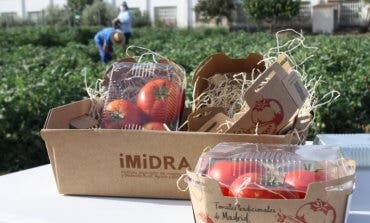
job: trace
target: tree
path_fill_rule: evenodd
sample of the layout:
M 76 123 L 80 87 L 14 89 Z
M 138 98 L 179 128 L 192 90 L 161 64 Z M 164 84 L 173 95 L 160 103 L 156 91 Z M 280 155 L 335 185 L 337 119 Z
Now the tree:
M 51 25 L 70 25 L 71 21 L 73 20 L 73 16 L 69 10 L 69 9 L 65 7 L 61 7 L 53 5 L 49 5 L 46 9 L 45 11 L 46 13 L 44 17 L 38 22 L 41 22 L 42 24 Z
M 195 11 L 201 20 L 206 21 L 208 21 L 215 18 L 217 26 L 221 22 L 222 18 L 226 18 L 229 24 L 232 20 L 232 15 L 234 8 L 235 10 L 234 0 L 199 0 L 195 7 Z
M 83 9 L 84 9 L 86 5 L 90 5 L 92 4 L 94 0 L 68 0 L 67 5 L 70 10 L 76 13 L 81 13 Z
M 273 31 L 278 21 L 290 19 L 299 14 L 300 6 L 301 1 L 297 0 L 244 0 L 244 8 L 250 17 L 259 22 L 269 22 L 271 31 Z
M 117 8 L 110 4 L 102 1 L 100 0 L 93 0 L 93 4 L 85 6 L 82 12 L 81 19 L 81 23 L 84 25 L 97 25 L 112 26 L 112 19 L 114 19 L 118 14 L 118 8 Z

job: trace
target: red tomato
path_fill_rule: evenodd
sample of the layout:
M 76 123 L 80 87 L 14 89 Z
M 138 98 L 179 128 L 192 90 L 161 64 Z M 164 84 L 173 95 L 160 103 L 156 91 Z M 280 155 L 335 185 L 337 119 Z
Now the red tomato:
M 180 87 L 170 81 L 166 79 L 157 79 L 149 82 L 143 86 L 138 95 L 137 104 L 139 108 L 140 108 L 150 117 L 152 121 L 165 123 L 173 121 L 179 117 L 182 108 L 183 100 L 183 96 Z
M 164 128 L 164 123 L 158 122 L 150 122 L 146 124 L 143 127 L 144 130 L 153 130 L 166 131 L 165 126 Z
M 220 187 L 221 191 L 224 196 L 232 196 L 232 195 L 228 187 L 220 185 Z
M 215 163 L 210 167 L 208 171 L 207 176 L 216 180 L 220 183 L 222 192 L 226 196 L 230 195 L 229 194 L 229 190 L 228 188 L 237 177 L 244 174 L 248 172 L 263 172 L 263 169 L 264 170 L 262 166 L 256 162 L 248 162 L 224 161 L 220 161 Z
M 263 188 L 266 188 L 258 185 L 262 184 L 261 183 L 261 178 L 260 174 L 255 172 L 250 172 L 252 173 L 247 173 L 242 175 L 235 179 L 233 183 L 231 185 L 230 190 L 231 194 L 235 197 L 248 198 L 263 198 L 267 199 L 272 198 L 275 196 L 273 193 Z
M 142 125 L 142 119 L 144 115 L 142 111 L 138 107 L 127 100 L 118 99 L 110 102 L 105 108 L 103 114 L 102 128 L 116 129 L 129 128 L 134 128 L 129 126 L 138 125 Z
M 309 184 L 315 182 L 324 181 L 326 180 L 326 176 L 325 171 L 317 170 L 319 171 L 312 171 L 300 169 L 301 170 L 296 170 L 288 171 L 285 175 L 285 183 L 290 185 L 294 188 L 299 191 L 306 192 Z

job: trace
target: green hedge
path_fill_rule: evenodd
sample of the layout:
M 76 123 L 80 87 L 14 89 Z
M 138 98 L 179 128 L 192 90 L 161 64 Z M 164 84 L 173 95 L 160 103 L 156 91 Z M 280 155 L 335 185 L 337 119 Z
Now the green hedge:
M 79 27 L 74 29 L 47 27 L 25 27 L 13 29 L 0 30 L 0 137 L 2 141 L 0 145 L 0 171 L 13 171 L 43 164 L 48 162 L 43 142 L 39 136 L 39 131 L 42 127 L 47 113 L 50 108 L 77 100 L 85 96 L 83 72 L 85 68 L 88 74 L 88 79 L 92 84 L 96 78 L 101 77 L 105 68 L 100 64 L 98 54 L 92 40 L 95 33 L 100 27 Z M 312 77 L 323 76 L 324 83 L 320 88 L 319 94 L 322 95 L 330 89 L 337 89 L 342 95 L 336 103 L 318 109 L 316 113 L 316 122 L 311 131 L 311 135 L 321 132 L 363 132 L 365 128 L 370 122 L 369 106 L 370 100 L 369 84 L 370 68 L 370 35 L 331 36 L 323 35 L 307 36 L 307 44 L 320 47 L 317 55 L 307 63 L 307 70 Z M 233 57 L 241 57 L 250 52 L 264 52 L 275 45 L 274 36 L 264 33 L 230 33 L 223 29 L 202 29 L 194 31 L 185 30 L 144 28 L 135 30 L 132 44 L 149 48 L 181 64 L 188 71 L 190 81 L 192 72 L 200 62 L 211 53 L 224 52 Z M 188 100 L 190 97 L 191 89 L 190 82 L 187 91 Z M 118 55 L 123 56 L 122 49 L 115 49 Z

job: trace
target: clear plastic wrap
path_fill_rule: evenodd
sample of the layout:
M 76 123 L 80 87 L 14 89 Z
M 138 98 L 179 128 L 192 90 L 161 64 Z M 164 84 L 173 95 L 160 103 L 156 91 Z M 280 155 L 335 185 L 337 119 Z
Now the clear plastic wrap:
M 181 68 L 171 62 L 166 61 L 162 63 L 149 63 L 121 62 L 115 63 L 109 75 L 108 94 L 103 111 L 101 128 L 119 129 L 146 130 L 177 130 L 184 103 L 184 89 L 186 85 L 185 74 Z
M 335 180 L 354 173 L 354 167 L 349 169 L 348 161 L 343 158 L 340 152 L 339 148 L 326 146 L 312 146 L 280 145 L 227 143 L 222 143 L 217 145 L 207 152 L 203 153 L 198 162 L 195 172 L 202 175 L 215 179 L 219 183 L 222 193 L 226 196 L 242 198 L 281 199 L 304 199 L 310 183 Z M 345 188 L 352 187 L 352 185 L 340 185 L 329 190 L 339 190 Z

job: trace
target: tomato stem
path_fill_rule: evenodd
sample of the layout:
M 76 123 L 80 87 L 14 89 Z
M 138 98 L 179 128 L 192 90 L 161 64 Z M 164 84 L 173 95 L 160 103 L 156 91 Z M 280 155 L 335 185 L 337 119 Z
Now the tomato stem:
M 169 96 L 169 92 L 167 88 L 166 83 L 163 83 L 163 85 L 156 89 L 154 93 L 156 98 L 158 98 L 162 100 L 164 100 Z
M 315 164 L 309 163 L 305 163 L 303 164 L 304 170 L 306 170 L 312 172 L 318 172 L 324 170 L 323 168 L 318 168 L 313 165 Z
M 117 111 L 113 112 L 111 115 L 111 119 L 115 122 L 117 122 L 123 119 L 124 117 L 125 116 L 121 113 Z

